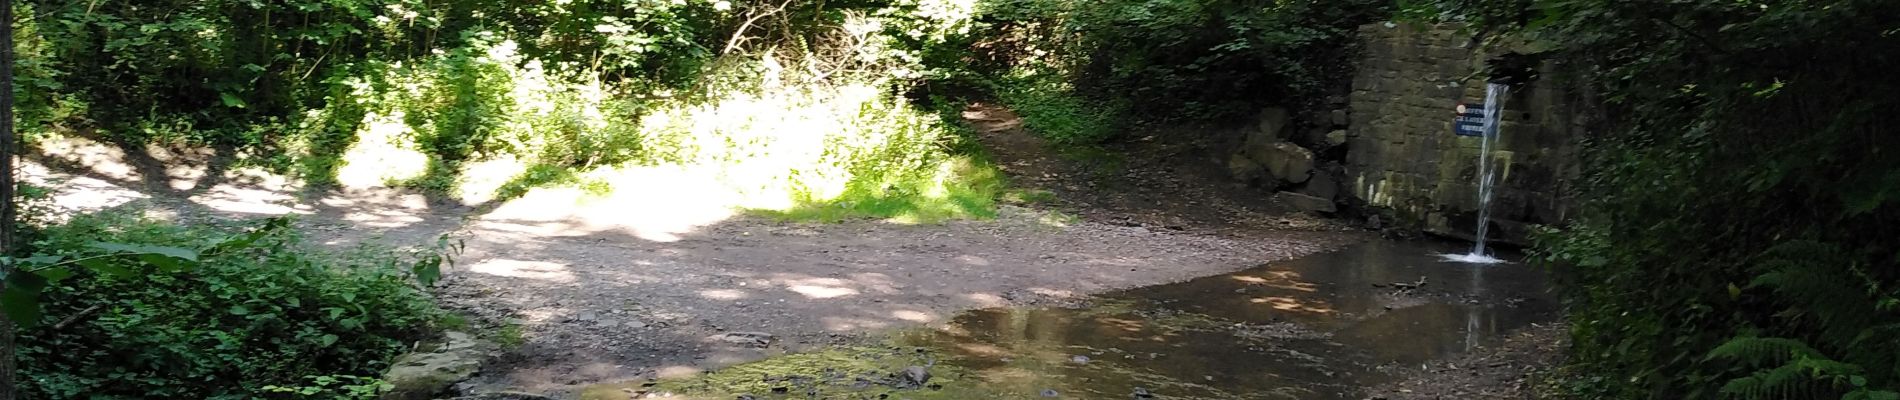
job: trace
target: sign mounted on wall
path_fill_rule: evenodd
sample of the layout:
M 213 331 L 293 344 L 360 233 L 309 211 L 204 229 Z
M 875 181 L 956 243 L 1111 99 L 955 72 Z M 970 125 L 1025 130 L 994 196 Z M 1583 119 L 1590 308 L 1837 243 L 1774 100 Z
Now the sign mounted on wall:
M 1452 126 L 1454 134 L 1461 136 L 1483 136 L 1485 116 L 1484 112 L 1485 108 L 1483 104 L 1471 105 L 1461 103 L 1456 106 L 1456 112 Z

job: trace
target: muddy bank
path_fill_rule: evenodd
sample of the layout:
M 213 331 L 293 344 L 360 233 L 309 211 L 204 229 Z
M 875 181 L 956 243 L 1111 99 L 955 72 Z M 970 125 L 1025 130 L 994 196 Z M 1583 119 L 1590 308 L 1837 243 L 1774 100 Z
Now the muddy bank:
M 1564 358 L 1563 351 L 1567 343 L 1568 325 L 1559 321 L 1534 325 L 1509 334 L 1499 342 L 1450 359 L 1436 361 L 1423 365 L 1416 371 L 1409 372 L 1406 379 L 1382 385 L 1367 391 L 1366 398 L 1389 400 L 1436 400 L 1445 399 L 1506 400 L 1554 398 L 1555 391 L 1547 385 L 1553 381 Z

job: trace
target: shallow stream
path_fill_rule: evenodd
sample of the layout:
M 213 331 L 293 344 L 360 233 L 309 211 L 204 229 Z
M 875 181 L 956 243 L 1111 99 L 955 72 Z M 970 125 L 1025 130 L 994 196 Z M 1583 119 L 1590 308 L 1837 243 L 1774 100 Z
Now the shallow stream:
M 1076 308 L 1009 308 L 976 310 L 957 316 L 946 327 L 897 332 L 886 346 L 845 348 L 781 357 L 725 369 L 688 382 L 663 382 L 641 391 L 676 390 L 712 398 L 892 398 L 927 399 L 1000 398 L 1141 399 L 1355 399 L 1364 388 L 1394 379 L 1400 371 L 1481 346 L 1516 328 L 1556 318 L 1557 304 L 1547 289 L 1544 271 L 1518 262 L 1502 264 L 1465 264 L 1442 261 L 1438 255 L 1466 250 L 1462 243 L 1374 241 L 1337 251 L 1189 281 L 1108 293 Z M 920 369 L 931 376 L 919 382 Z M 1519 258 L 1505 252 L 1499 258 Z

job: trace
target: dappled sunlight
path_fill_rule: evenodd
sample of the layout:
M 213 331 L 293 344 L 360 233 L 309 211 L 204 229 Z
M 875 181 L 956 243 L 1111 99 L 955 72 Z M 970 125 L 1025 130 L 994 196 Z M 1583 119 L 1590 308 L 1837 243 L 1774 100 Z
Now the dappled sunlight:
M 702 297 L 710 299 L 731 301 L 744 299 L 751 296 L 745 291 L 730 289 L 707 289 L 698 291 L 698 294 Z
M 529 261 L 506 259 L 490 259 L 468 266 L 468 272 L 513 278 L 527 279 L 559 283 L 575 283 L 575 277 L 566 265 L 551 262 Z
M 1038 287 L 1029 289 L 1030 292 L 1040 295 L 1058 298 L 1074 298 L 1079 297 L 1079 294 L 1073 291 L 1069 290 L 1045 288 Z
M 42 165 L 31 162 L 22 162 L 18 165 L 21 181 L 24 183 L 51 189 L 50 198 L 54 205 L 66 212 L 88 211 L 114 207 L 138 200 L 151 198 L 147 195 L 100 179 L 82 176 L 67 176 L 55 174 Z
M 408 212 L 388 210 L 375 211 L 353 212 L 344 215 L 344 220 L 352 222 L 362 226 L 381 228 L 397 228 L 424 221 L 424 218 Z
M 1315 302 L 1287 297 L 1271 296 L 1255 297 L 1249 299 L 1249 303 L 1267 305 L 1277 310 L 1284 311 L 1324 315 L 1338 313 L 1331 306 L 1321 302 Z
M 539 222 L 535 233 L 568 236 L 615 230 L 625 232 L 641 239 L 658 242 L 674 242 L 701 227 L 724 221 L 735 215 L 736 202 L 731 191 L 705 176 L 682 168 L 666 167 L 637 167 L 617 171 L 606 181 L 617 190 L 603 196 L 577 188 L 545 188 L 532 190 L 521 197 L 502 205 L 483 217 L 484 221 L 500 221 Z
M 859 294 L 857 290 L 848 288 L 840 287 L 809 285 L 793 285 L 787 289 L 813 299 L 828 299 L 852 296 Z
M 980 356 L 991 357 L 1000 357 L 1007 356 L 1014 353 L 1006 349 L 994 345 L 982 343 L 957 343 L 957 348 L 967 353 Z
M 1001 307 L 1006 306 L 1011 303 L 1002 297 L 994 294 L 986 293 L 973 293 L 962 296 L 981 307 Z
M 928 323 L 939 319 L 934 314 L 926 311 L 908 310 L 896 310 L 891 312 L 891 316 L 897 319 L 911 322 L 922 323 Z
M 851 281 L 856 283 L 863 290 L 873 293 L 888 295 L 900 294 L 903 291 L 899 289 L 900 284 L 892 280 L 890 276 L 884 273 L 868 272 L 866 273 L 856 273 L 850 275 Z
M 971 255 L 960 255 L 954 258 L 959 262 L 970 265 L 977 266 L 989 266 L 991 265 L 990 261 L 982 257 Z
M 57 136 L 37 140 L 34 144 L 44 156 L 55 160 L 54 162 L 79 166 L 108 179 L 124 181 L 136 181 L 142 177 L 140 173 L 133 165 L 128 164 L 125 152 L 119 148 L 83 137 Z
M 228 185 L 219 185 L 200 195 L 192 196 L 190 200 L 213 210 L 225 212 L 265 215 L 310 214 L 316 210 L 312 207 L 301 203 L 295 197 L 280 191 L 236 187 Z
M 1129 333 L 1136 333 L 1144 331 L 1146 327 L 1146 323 L 1142 321 L 1113 317 L 1098 317 L 1095 322 L 1116 328 Z
M 1300 281 L 1301 274 L 1291 271 L 1259 271 L 1260 276 L 1238 274 L 1229 276 L 1233 279 L 1253 285 L 1264 286 L 1281 289 L 1312 293 L 1318 291 L 1319 286 L 1313 283 Z
M 823 329 L 832 332 L 848 332 L 871 331 L 884 329 L 894 326 L 890 321 L 866 318 L 832 316 L 820 317 L 820 319 Z
M 455 196 L 465 204 L 481 204 L 497 199 L 500 190 L 517 176 L 529 169 L 528 161 L 509 154 L 501 154 L 490 158 L 468 163 L 464 166 Z
M 704 369 L 698 367 L 683 365 L 670 365 L 657 368 L 654 371 L 655 376 L 662 379 L 688 378 L 696 376 L 704 372 Z
M 364 127 L 358 131 L 356 143 L 350 147 L 341 158 L 344 163 L 337 171 L 337 182 L 345 188 L 364 188 L 385 187 L 388 183 L 422 176 L 427 169 L 428 157 L 411 146 L 405 136 L 409 134 L 409 127 L 403 123 L 403 112 L 399 110 L 390 115 L 374 114 L 366 116 L 363 122 Z

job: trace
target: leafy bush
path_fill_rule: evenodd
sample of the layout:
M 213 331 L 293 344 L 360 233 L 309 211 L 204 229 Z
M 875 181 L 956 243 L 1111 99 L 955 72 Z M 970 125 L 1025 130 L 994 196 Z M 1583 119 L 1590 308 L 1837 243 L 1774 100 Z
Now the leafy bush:
M 984 2 L 973 37 L 953 44 L 967 45 L 976 54 L 957 61 L 979 71 L 941 76 L 981 75 L 991 77 L 998 95 L 1015 108 L 1067 109 L 1077 105 L 1094 113 L 1134 112 L 1133 120 L 1216 119 L 1250 115 L 1264 105 L 1318 107 L 1328 95 L 1343 94 L 1348 87 L 1357 26 L 1384 18 L 1392 6 L 1387 0 L 1310 1 L 1192 0 L 1117 0 L 1103 1 L 1039 0 Z M 1069 130 L 1104 122 L 1080 122 L 1071 112 L 1025 113 L 1025 122 Z M 1025 71 L 1052 72 L 1071 92 L 1049 90 L 1047 81 L 996 79 L 1024 75 Z
M 340 382 L 336 376 L 376 376 L 411 342 L 427 335 L 441 313 L 414 281 L 413 262 L 441 260 L 430 253 L 408 255 L 370 247 L 331 256 L 308 248 L 283 220 L 273 220 L 249 233 L 233 235 L 219 229 L 183 227 L 121 215 L 85 215 L 38 232 L 30 248 L 42 260 L 59 255 L 86 267 L 60 270 L 43 289 L 39 303 L 46 317 L 28 319 L 18 335 L 22 388 L 27 398 L 254 398 L 288 387 L 322 394 Z M 197 253 L 195 266 L 184 267 L 162 258 L 109 256 L 119 248 L 174 248 Z M 334 387 L 344 392 L 369 390 L 377 385 L 349 377 L 357 384 Z M 18 297 L 7 297 L 9 312 L 19 305 Z
M 774 88 L 756 78 L 744 78 L 748 71 L 737 67 L 721 81 L 730 88 L 753 88 L 703 91 L 720 96 L 658 105 L 641 121 L 642 136 L 653 143 L 644 155 L 649 163 L 675 165 L 728 180 L 724 183 L 743 196 L 738 206 L 792 219 L 836 220 L 853 217 L 893 217 L 913 221 L 933 221 L 947 218 L 988 216 L 1002 181 L 992 166 L 967 152 L 966 137 L 959 126 L 946 123 L 940 113 L 925 112 L 881 88 L 886 84 L 873 74 L 838 77 L 822 82 L 805 80 L 807 76 L 787 73 L 781 86 Z
M 1091 101 L 1077 94 L 1065 84 L 1050 75 L 1016 77 L 1006 79 L 995 95 L 1021 117 L 1025 128 L 1031 132 L 1060 144 L 1071 145 L 1082 145 L 1098 143 L 1108 139 L 1119 132 L 1116 127 L 1127 107 Z
M 1900 39 L 1887 16 L 1900 14 L 1900 3 L 1885 1 L 1681 1 L 1665 3 L 1591 0 L 1453 0 L 1445 2 L 1452 17 L 1480 23 L 1479 31 L 1516 33 L 1557 50 L 1550 55 L 1578 68 L 1581 86 L 1603 99 L 1604 130 L 1587 141 L 1583 218 L 1539 240 L 1548 260 L 1576 266 L 1571 287 L 1575 389 L 1585 398 L 1811 398 L 1890 399 L 1900 397 L 1900 343 L 1893 336 L 1900 319 L 1900 252 L 1893 226 L 1900 223 L 1900 160 L 1886 153 L 1900 144 L 1891 130 L 1900 82 L 1888 76 L 1899 65 Z

